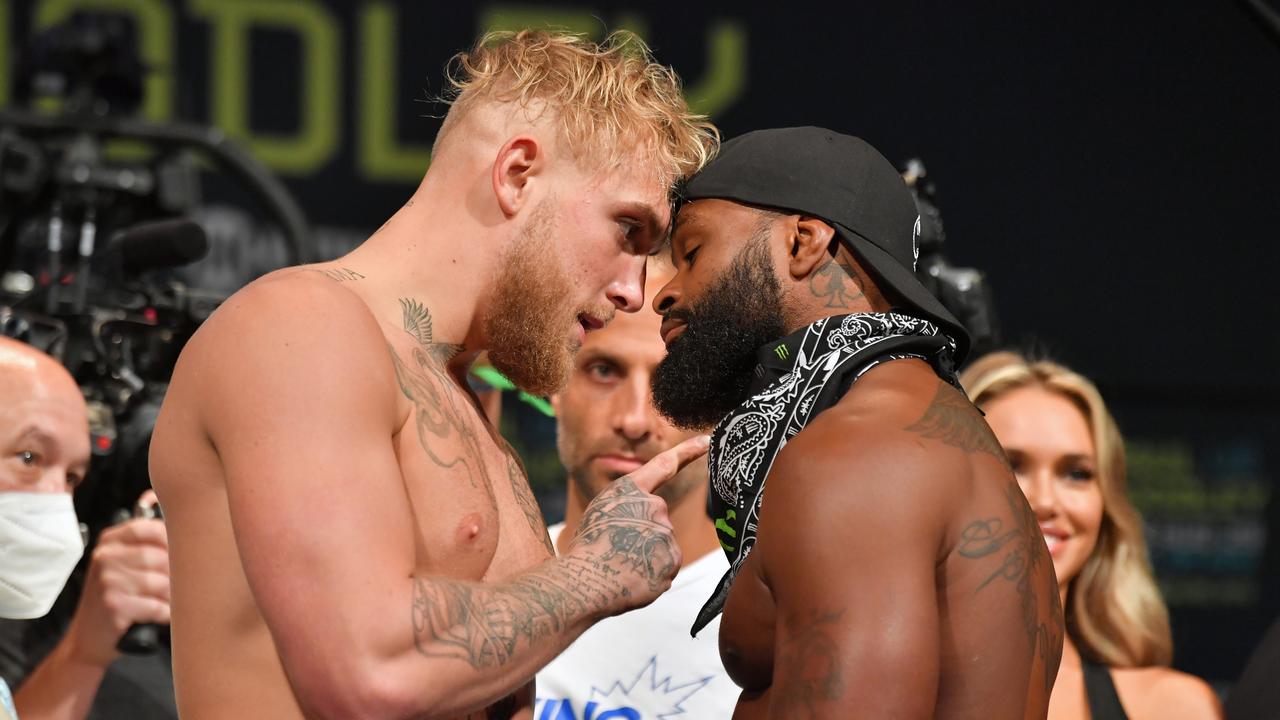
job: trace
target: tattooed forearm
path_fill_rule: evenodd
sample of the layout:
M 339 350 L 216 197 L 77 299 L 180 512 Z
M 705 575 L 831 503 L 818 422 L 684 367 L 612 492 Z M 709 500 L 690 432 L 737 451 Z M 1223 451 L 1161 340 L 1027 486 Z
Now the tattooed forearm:
M 350 281 L 365 279 L 365 276 L 358 272 L 347 268 L 335 268 L 320 271 L 327 277 L 339 283 Z
M 786 637 L 780 639 L 776 662 L 777 676 L 773 684 L 772 706 L 779 711 L 770 715 L 798 719 L 818 717 L 821 704 L 842 700 L 845 686 L 840 660 L 840 647 L 836 632 L 838 623 L 845 610 L 827 613 L 815 613 L 810 619 L 789 625 Z
M 906 428 L 907 430 L 961 449 L 968 453 L 983 452 L 991 455 L 1007 466 L 1008 462 L 1003 450 L 989 428 L 972 405 L 959 391 L 945 383 L 939 383 L 938 389 L 931 403 L 920 420 Z
M 1064 630 L 1058 593 L 1051 583 L 1041 582 L 1039 594 L 1035 582 L 1043 578 L 1048 558 L 1039 524 L 1017 484 L 1010 482 L 1005 491 L 1006 500 L 1014 521 L 1007 530 L 1000 518 L 988 518 L 974 521 L 963 529 L 957 551 L 962 557 L 977 560 L 1000 554 L 1000 563 L 978 587 L 976 593 L 998 579 L 1010 582 L 1016 590 L 1030 653 L 1039 655 L 1044 662 L 1046 690 L 1051 688 L 1059 664 Z M 1048 613 L 1041 616 L 1039 597 L 1047 593 Z
M 412 625 L 416 649 L 424 656 L 458 658 L 477 668 L 501 667 L 510 662 L 514 655 L 553 634 L 564 633 L 567 629 L 604 612 L 621 591 L 621 586 L 613 577 L 618 572 L 593 561 L 570 557 L 501 585 L 488 586 L 445 579 L 415 579 L 412 609 Z
M 863 280 L 852 265 L 845 258 L 839 257 L 830 259 L 809 278 L 809 288 L 814 297 L 824 301 L 827 308 L 852 309 L 854 301 L 864 297 L 864 287 Z
M 604 562 L 621 562 L 645 578 L 651 589 L 659 589 L 673 574 L 678 565 L 678 557 L 672 536 L 658 523 L 655 514 L 657 508 L 651 495 L 643 492 L 629 478 L 622 478 L 611 490 L 611 494 L 598 496 L 583 516 L 577 538 L 578 542 L 593 543 L 604 540 L 607 550 L 598 558 Z

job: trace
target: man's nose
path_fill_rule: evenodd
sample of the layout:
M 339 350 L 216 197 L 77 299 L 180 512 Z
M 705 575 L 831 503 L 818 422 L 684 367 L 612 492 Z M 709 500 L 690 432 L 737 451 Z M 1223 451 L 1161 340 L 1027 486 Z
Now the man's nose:
M 643 307 L 647 256 L 641 255 L 626 258 L 626 264 L 622 274 L 611 283 L 606 290 L 606 294 L 615 307 L 624 312 L 634 313 Z
M 615 430 L 630 442 L 638 443 L 647 439 L 654 429 L 653 416 L 654 411 L 651 402 L 648 377 L 639 373 L 635 373 L 627 377 L 622 385 L 618 387 L 613 400 L 613 422 Z
M 652 307 L 655 312 L 660 315 L 665 315 L 668 310 L 678 302 L 681 296 L 681 290 L 676 278 L 672 277 L 656 294 L 652 303 Z
M 48 467 L 40 474 L 36 483 L 29 488 L 29 492 L 48 493 L 61 493 L 70 492 L 72 488 L 66 469 L 55 467 Z

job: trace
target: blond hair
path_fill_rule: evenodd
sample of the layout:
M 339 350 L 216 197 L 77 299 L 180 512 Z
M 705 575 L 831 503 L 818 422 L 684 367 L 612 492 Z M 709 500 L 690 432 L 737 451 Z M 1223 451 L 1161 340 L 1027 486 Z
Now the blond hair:
M 1031 361 L 1014 352 L 995 352 L 978 359 L 959 376 L 973 403 L 979 407 L 1012 390 L 1032 386 L 1058 393 L 1078 407 L 1091 429 L 1098 466 L 1098 481 L 1103 500 L 1103 516 L 1097 544 L 1076 578 L 1072 580 L 1067 594 L 1066 615 L 1068 629 L 1083 655 L 1112 667 L 1168 666 L 1173 656 L 1168 612 L 1151 571 L 1140 517 L 1127 496 L 1124 443 L 1117 426 L 1094 383 L 1065 367 L 1047 360 Z
M 639 155 L 656 160 L 659 174 L 669 184 L 696 174 L 714 155 L 719 146 L 719 131 L 704 116 L 691 112 L 682 94 L 680 80 L 672 69 L 655 62 L 647 45 L 633 33 L 618 30 L 598 44 L 581 35 L 540 30 L 522 30 L 518 32 L 491 32 L 483 36 L 471 51 L 459 53 L 451 63 L 452 106 L 438 136 L 437 145 L 469 110 L 483 101 L 513 103 L 536 116 L 550 110 L 559 128 L 559 136 L 575 157 L 593 169 L 616 167 Z

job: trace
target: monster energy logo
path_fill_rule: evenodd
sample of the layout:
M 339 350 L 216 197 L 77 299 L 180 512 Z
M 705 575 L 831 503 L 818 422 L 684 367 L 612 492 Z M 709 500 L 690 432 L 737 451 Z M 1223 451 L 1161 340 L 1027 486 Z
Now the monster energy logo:
M 774 350 L 775 354 L 781 359 L 787 359 L 789 352 L 787 348 L 784 344 L 779 344 L 781 345 L 776 346 Z
M 736 512 L 731 509 L 726 511 L 725 518 L 717 518 L 714 524 L 716 529 L 732 538 L 736 538 L 737 534 L 736 530 L 726 522 L 736 519 Z M 731 552 L 735 550 L 734 546 L 728 544 L 723 540 L 719 540 L 720 544 L 725 550 Z

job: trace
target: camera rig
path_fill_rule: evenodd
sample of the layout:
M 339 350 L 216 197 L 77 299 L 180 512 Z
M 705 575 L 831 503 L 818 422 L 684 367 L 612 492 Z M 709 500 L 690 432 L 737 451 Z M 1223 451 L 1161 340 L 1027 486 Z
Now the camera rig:
M 17 338 L 49 353 L 65 365 L 80 385 L 89 403 L 94 463 L 76 503 L 81 517 L 95 532 L 111 522 L 115 510 L 130 507 L 147 484 L 146 455 L 155 416 L 181 346 L 224 297 L 179 283 L 172 270 L 201 258 L 208 249 L 203 229 L 189 217 L 201 204 L 201 173 L 206 167 L 227 175 L 261 205 L 262 213 L 281 228 L 290 265 L 312 260 L 304 215 L 287 190 L 266 168 L 217 129 L 187 123 L 158 123 L 131 116 L 141 103 L 145 66 L 138 60 L 131 25 L 110 14 L 80 13 L 32 38 L 18 59 L 14 108 L 0 110 L 0 334 Z
M 917 157 L 907 161 L 903 176 L 914 197 L 920 218 L 919 254 L 916 272 L 921 282 L 968 329 L 972 342 L 969 358 L 975 358 L 1000 347 L 1001 335 L 993 293 L 984 273 L 974 268 L 958 267 L 950 264 L 943 253 L 946 236 L 936 198 L 936 187 L 929 179 L 924 163 Z

